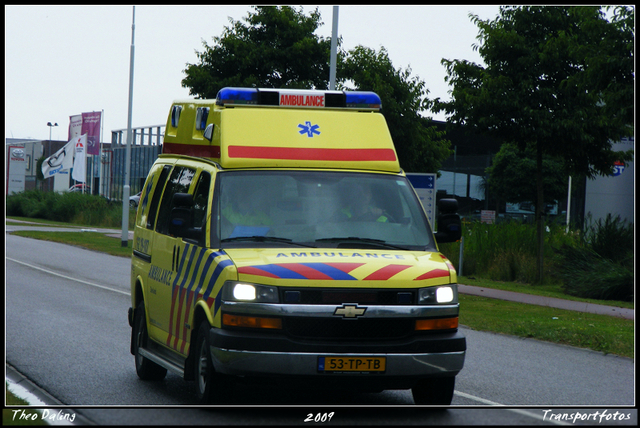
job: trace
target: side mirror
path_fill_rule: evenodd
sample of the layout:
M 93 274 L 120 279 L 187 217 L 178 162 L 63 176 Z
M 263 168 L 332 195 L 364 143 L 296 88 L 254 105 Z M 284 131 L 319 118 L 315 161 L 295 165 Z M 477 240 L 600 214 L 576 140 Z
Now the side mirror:
M 454 199 L 441 199 L 438 203 L 438 213 L 437 222 L 438 230 L 435 234 L 436 241 L 439 243 L 455 242 L 461 238 L 462 229 L 460 216 L 456 212 L 458 208 L 458 202 Z
M 183 237 L 187 236 L 188 230 L 192 228 L 193 218 L 193 195 L 185 193 L 177 193 L 173 195 L 172 202 L 173 207 L 170 213 L 169 224 L 169 234 L 178 237 Z

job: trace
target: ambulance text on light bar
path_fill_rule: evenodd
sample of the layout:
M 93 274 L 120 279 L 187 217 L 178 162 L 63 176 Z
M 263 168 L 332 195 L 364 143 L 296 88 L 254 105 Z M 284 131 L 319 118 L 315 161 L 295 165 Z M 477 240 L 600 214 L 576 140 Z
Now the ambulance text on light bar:
M 326 91 L 304 90 L 286 90 L 247 88 L 233 88 L 229 87 L 219 90 L 215 101 L 219 105 L 266 106 L 298 107 L 309 108 L 348 108 L 362 110 L 381 110 L 381 101 L 377 93 L 362 91 Z

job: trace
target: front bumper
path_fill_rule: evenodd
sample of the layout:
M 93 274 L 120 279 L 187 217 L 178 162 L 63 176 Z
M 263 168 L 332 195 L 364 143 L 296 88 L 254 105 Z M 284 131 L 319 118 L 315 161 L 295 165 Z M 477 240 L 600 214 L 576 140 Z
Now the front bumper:
M 322 342 L 291 339 L 281 334 L 265 334 L 212 328 L 209 335 L 212 360 L 217 373 L 248 378 L 264 378 L 279 379 L 288 382 L 293 378 L 305 379 L 305 382 L 327 382 L 345 381 L 355 386 L 360 384 L 379 387 L 383 389 L 398 389 L 409 388 L 419 380 L 424 378 L 446 376 L 455 376 L 463 368 L 466 348 L 466 339 L 461 333 L 454 332 L 419 335 L 406 340 L 390 342 Z M 319 358 L 328 356 L 351 357 L 386 357 L 386 369 L 384 373 L 339 373 L 321 372 L 318 367 Z
M 463 368 L 465 351 L 445 353 L 407 354 L 369 354 L 352 353 L 344 354 L 322 353 L 294 353 L 230 350 L 211 347 L 211 351 L 214 365 L 216 371 L 223 374 L 245 376 L 262 376 L 283 375 L 306 376 L 327 375 L 317 371 L 318 358 L 322 356 L 361 357 L 387 357 L 387 369 L 383 376 L 400 377 L 404 376 L 413 377 L 454 376 Z

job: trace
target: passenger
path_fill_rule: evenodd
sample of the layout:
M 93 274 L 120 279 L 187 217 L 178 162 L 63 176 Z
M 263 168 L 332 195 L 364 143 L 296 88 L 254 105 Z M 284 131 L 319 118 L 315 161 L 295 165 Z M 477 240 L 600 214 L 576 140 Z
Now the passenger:
M 389 215 L 382 209 L 377 206 L 373 200 L 373 194 L 370 186 L 366 185 L 356 184 L 351 190 L 348 205 L 337 212 L 334 216 L 334 220 L 344 220 L 367 221 L 386 222 L 390 221 Z

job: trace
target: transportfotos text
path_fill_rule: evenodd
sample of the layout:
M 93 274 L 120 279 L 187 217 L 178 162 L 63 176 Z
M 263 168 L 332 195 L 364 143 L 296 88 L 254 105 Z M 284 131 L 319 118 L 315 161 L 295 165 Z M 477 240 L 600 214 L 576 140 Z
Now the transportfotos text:
M 543 421 L 565 421 L 573 423 L 587 421 L 592 421 L 597 423 L 618 421 L 626 421 L 631 419 L 631 413 L 624 413 L 617 411 L 612 413 L 605 409 L 601 411 L 597 411 L 589 413 L 585 412 L 555 412 L 551 409 L 543 410 Z

